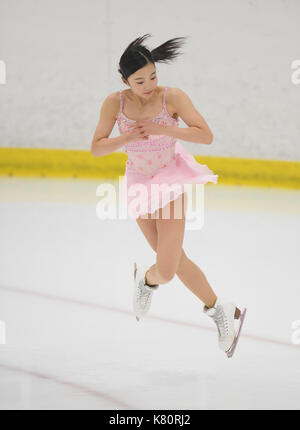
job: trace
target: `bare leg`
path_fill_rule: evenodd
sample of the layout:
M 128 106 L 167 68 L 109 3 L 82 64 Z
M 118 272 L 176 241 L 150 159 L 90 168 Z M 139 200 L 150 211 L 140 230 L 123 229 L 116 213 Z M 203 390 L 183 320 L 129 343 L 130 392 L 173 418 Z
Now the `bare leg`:
M 168 283 L 169 281 L 164 279 L 160 274 L 157 269 L 157 265 L 155 264 L 153 264 L 147 271 L 145 276 L 147 285 L 152 286 L 152 285 Z
M 146 281 L 148 285 L 165 284 L 169 282 L 173 277 L 175 273 L 188 289 L 189 288 L 207 307 L 212 307 L 215 303 L 217 297 L 200 268 L 192 261 L 187 257 L 182 247 L 184 231 L 184 222 L 164 221 L 160 221 L 153 219 L 138 219 L 137 221 L 139 226 L 151 247 L 157 254 L 157 258 L 156 263 L 151 266 L 146 273 Z M 171 215 L 174 208 L 173 204 L 171 204 Z M 161 210 L 158 217 L 161 218 Z
M 156 263 L 146 272 L 146 281 L 148 285 L 163 284 L 167 283 L 175 276 L 176 271 L 180 264 L 185 227 L 185 210 L 186 194 L 184 194 L 179 196 L 176 200 L 171 201 L 165 206 L 156 211 L 155 215 L 156 219 Z
M 184 284 L 192 292 L 208 307 L 213 307 L 217 299 L 217 297 L 212 288 L 208 282 L 204 274 L 201 270 L 193 261 L 188 258 L 182 248 L 182 255 L 179 266 L 177 270 L 176 274 L 179 278 Z M 146 282 L 150 285 L 168 283 L 163 279 L 161 279 L 158 272 L 157 273 L 156 264 L 153 264 L 146 273 Z
M 212 288 L 208 282 L 204 274 L 198 266 L 191 260 L 187 257 L 183 250 L 182 257 L 179 268 L 176 273 L 180 280 L 208 307 L 213 307 L 217 299 L 217 297 Z

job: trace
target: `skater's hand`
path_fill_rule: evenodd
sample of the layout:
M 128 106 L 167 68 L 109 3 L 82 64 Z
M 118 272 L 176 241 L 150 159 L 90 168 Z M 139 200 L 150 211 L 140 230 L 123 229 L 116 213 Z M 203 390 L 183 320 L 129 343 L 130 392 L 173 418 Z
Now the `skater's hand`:
M 164 134 L 164 131 L 166 126 L 159 124 L 156 123 L 151 120 L 147 119 L 143 120 L 141 120 L 137 121 L 129 126 L 130 132 L 129 140 L 145 139 L 147 140 L 150 134 L 151 135 L 159 135 Z

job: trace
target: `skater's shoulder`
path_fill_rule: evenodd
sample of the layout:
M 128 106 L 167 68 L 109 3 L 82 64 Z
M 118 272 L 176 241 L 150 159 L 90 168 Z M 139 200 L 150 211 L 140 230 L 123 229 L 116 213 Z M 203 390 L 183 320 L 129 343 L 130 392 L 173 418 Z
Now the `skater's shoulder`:
M 111 93 L 106 96 L 104 101 L 103 104 L 105 103 L 108 108 L 115 118 L 117 120 L 118 115 L 120 107 L 120 91 L 116 91 L 112 93 Z
M 208 132 L 209 138 L 206 142 L 211 143 L 213 139 L 213 135 L 207 123 L 204 118 L 197 109 L 194 104 L 190 97 L 183 89 L 177 87 L 172 89 L 172 95 L 171 102 L 175 109 L 178 115 L 188 127 L 197 127 Z

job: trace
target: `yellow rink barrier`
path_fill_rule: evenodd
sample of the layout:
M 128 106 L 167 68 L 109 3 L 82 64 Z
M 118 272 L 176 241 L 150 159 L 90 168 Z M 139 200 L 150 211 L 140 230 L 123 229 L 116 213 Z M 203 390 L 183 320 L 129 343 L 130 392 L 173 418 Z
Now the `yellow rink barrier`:
M 100 157 L 95 157 L 87 150 L 54 149 L 46 148 L 18 148 L 0 147 L 0 176 L 27 177 L 54 177 L 95 179 L 99 178 L 108 179 L 116 179 L 125 173 L 127 154 L 123 152 L 116 152 Z M 193 155 L 198 163 L 207 165 L 214 173 L 219 175 L 217 184 L 228 185 L 245 185 L 263 187 L 274 187 L 296 189 L 300 189 L 300 161 L 289 161 L 258 159 L 224 157 Z M 216 185 L 211 182 L 206 185 Z

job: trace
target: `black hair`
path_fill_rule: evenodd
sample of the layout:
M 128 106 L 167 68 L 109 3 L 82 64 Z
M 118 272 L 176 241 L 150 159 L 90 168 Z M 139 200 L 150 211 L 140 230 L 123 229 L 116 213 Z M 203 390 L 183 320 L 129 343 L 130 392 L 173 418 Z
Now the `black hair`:
M 127 82 L 128 77 L 144 66 L 149 63 L 155 64 L 157 62 L 166 62 L 171 61 L 179 55 L 178 50 L 187 37 L 179 37 L 171 39 L 154 49 L 150 51 L 146 46 L 142 44 L 144 40 L 150 36 L 150 33 L 137 38 L 129 44 L 120 58 L 118 71 Z

